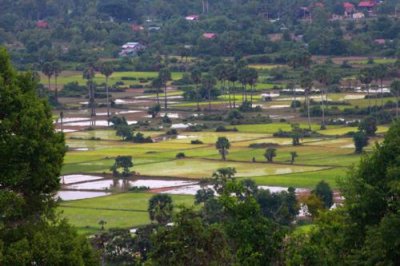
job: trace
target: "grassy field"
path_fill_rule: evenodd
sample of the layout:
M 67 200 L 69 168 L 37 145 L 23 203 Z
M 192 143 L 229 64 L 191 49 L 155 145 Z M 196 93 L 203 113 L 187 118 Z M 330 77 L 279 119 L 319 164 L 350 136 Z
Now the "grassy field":
M 148 205 L 148 200 L 155 194 L 147 193 L 122 193 L 98 198 L 63 202 L 60 205 L 59 209 L 62 213 L 63 217 L 66 217 L 73 225 L 77 227 L 79 232 L 85 234 L 98 232 L 100 229 L 99 221 L 102 220 L 107 221 L 106 228 L 131 228 L 139 225 L 143 225 L 150 222 L 149 216 L 147 211 Z M 174 206 L 184 205 L 189 207 L 193 205 L 194 200 L 194 196 L 172 195 Z
M 109 80 L 109 84 L 113 84 L 117 82 L 124 82 L 124 84 L 129 86 L 133 85 L 144 84 L 139 81 L 139 79 L 149 79 L 157 77 L 158 73 L 156 72 L 139 72 L 131 71 L 133 72 L 126 71 L 124 72 L 115 72 L 110 76 Z M 86 85 L 86 80 L 82 77 L 82 72 L 76 71 L 66 71 L 62 72 L 58 79 L 57 83 L 60 85 L 64 85 L 71 82 L 77 82 L 81 85 Z M 95 73 L 94 82 L 100 84 L 105 82 L 105 77 L 99 73 Z M 172 72 L 171 74 L 172 80 L 179 80 L 182 76 L 182 72 Z M 41 82 L 46 85 L 48 84 L 48 80 L 46 76 L 40 72 Z M 137 80 L 123 80 L 123 78 L 134 78 Z M 54 86 L 54 79 L 52 79 L 50 84 Z

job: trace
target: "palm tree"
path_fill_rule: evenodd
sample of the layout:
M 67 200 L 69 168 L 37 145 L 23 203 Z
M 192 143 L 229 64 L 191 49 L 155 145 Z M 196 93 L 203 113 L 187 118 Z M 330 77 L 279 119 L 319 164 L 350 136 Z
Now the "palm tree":
M 209 112 L 211 109 L 211 101 L 212 95 L 211 97 L 211 92 L 214 87 L 216 83 L 216 81 L 215 77 L 210 74 L 207 73 L 202 76 L 201 81 L 203 88 L 205 88 L 207 90 L 208 96 L 207 96 L 209 104 Z
M 113 74 L 114 70 L 112 65 L 109 63 L 103 63 L 100 67 L 100 73 L 105 76 L 105 80 L 106 98 L 107 110 L 107 114 L 108 120 L 110 117 L 110 109 L 109 92 L 108 83 L 109 77 Z
M 258 73 L 255 69 L 251 68 L 250 68 L 248 72 L 248 83 L 251 87 L 251 91 L 250 98 L 251 106 L 253 103 L 253 99 L 254 87 L 257 81 L 258 77 Z
M 399 110 L 399 106 L 400 90 L 400 80 L 395 80 L 391 83 L 390 88 L 391 88 L 391 92 L 396 98 L 396 119 L 398 119 Z
M 166 111 L 168 107 L 167 100 L 167 83 L 170 79 L 171 81 L 171 73 L 169 69 L 168 68 L 164 68 L 159 71 L 158 76 L 160 79 L 164 87 L 164 108 Z
M 228 65 L 226 72 L 227 74 L 228 80 L 232 83 L 232 87 L 229 90 L 229 98 L 230 100 L 230 96 L 231 90 L 233 93 L 233 108 L 236 108 L 235 91 L 235 83 L 238 79 L 238 73 L 237 68 L 233 65 Z M 230 103 L 230 108 L 232 108 L 231 101 Z
M 199 104 L 200 98 L 199 85 L 201 81 L 201 77 L 202 73 L 200 69 L 198 68 L 194 68 L 191 72 L 191 78 L 194 83 L 195 83 L 196 87 L 195 91 L 196 95 L 197 107 L 197 111 L 201 110 L 200 109 L 200 105 Z
M 51 77 L 53 76 L 54 72 L 53 64 L 50 62 L 45 62 L 42 66 L 41 70 L 44 75 L 48 78 L 48 89 L 50 92 L 50 85 Z
M 57 83 L 58 77 L 61 73 L 62 72 L 62 68 L 60 62 L 56 61 L 55 60 L 52 64 L 53 72 L 55 80 L 55 100 L 57 104 L 58 102 L 58 87 Z
M 363 84 L 364 84 L 367 90 L 368 104 L 368 113 L 370 113 L 371 103 L 370 95 L 369 84 L 372 82 L 373 78 L 372 72 L 370 68 L 365 68 L 361 70 L 358 75 L 358 80 Z
M 230 150 L 230 144 L 229 140 L 225 137 L 219 137 L 216 143 L 216 148 L 219 152 L 222 157 L 222 160 L 226 161 L 226 156 L 228 153 L 229 148 Z
M 298 155 L 296 151 L 292 151 L 291 153 L 290 151 L 291 159 L 291 164 L 293 164 L 295 160 L 296 157 L 297 159 Z
M 153 79 L 151 83 L 152 88 L 156 89 L 156 91 L 157 105 L 161 106 L 160 105 L 159 92 L 161 88 L 163 85 L 161 80 L 158 76 L 157 78 Z
M 104 225 L 108 223 L 104 220 L 100 220 L 99 223 L 100 227 L 101 225 L 101 230 L 104 230 Z
M 325 101 L 327 101 L 327 87 L 330 81 L 331 77 L 329 73 L 325 67 L 320 67 L 315 70 L 314 75 L 315 79 L 321 84 L 320 90 L 321 98 L 321 100 L 322 120 L 321 129 L 325 129 L 326 128 L 325 121 Z
M 273 162 L 273 158 L 276 157 L 276 149 L 274 148 L 267 148 L 264 154 L 264 156 L 267 160 L 267 161 L 271 163 Z
M 388 74 L 388 68 L 386 65 L 380 64 L 376 66 L 373 71 L 374 71 L 374 75 L 375 79 L 380 81 L 380 86 L 379 84 L 381 95 L 381 105 L 383 108 L 383 82 L 386 77 Z
M 173 204 L 171 196 L 170 196 L 166 194 L 156 194 L 150 198 L 149 203 L 148 210 L 151 222 L 152 221 L 156 221 L 160 224 L 166 224 L 171 220 L 173 212 Z
M 95 75 L 95 70 L 93 66 L 89 65 L 83 72 L 83 78 L 87 80 L 88 91 L 89 95 L 89 108 L 91 108 L 91 117 L 92 117 L 96 116 L 95 105 L 95 95 L 94 88 L 93 79 Z
M 308 71 L 304 71 L 302 75 L 302 78 L 300 82 L 301 87 L 304 89 L 305 101 L 305 102 L 307 109 L 307 113 L 309 130 L 311 130 L 311 126 L 310 109 L 310 102 L 309 95 L 311 91 L 312 85 L 312 81 L 310 73 Z

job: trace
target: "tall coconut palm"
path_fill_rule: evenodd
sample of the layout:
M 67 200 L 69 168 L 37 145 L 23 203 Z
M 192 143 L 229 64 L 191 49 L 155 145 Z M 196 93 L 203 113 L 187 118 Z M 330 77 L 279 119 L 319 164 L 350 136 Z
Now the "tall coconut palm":
M 400 86 L 400 80 L 394 80 L 391 84 L 390 86 L 391 92 L 396 98 L 396 119 L 398 119 L 399 115 L 399 110 Z
M 58 77 L 61 73 L 62 71 L 62 67 L 60 62 L 56 61 L 55 60 L 52 64 L 53 71 L 55 82 L 55 100 L 57 104 L 58 102 L 58 85 L 57 80 L 58 82 Z
M 238 79 L 239 81 L 242 85 L 242 103 L 243 103 L 247 100 L 246 93 L 248 78 L 248 73 L 247 68 L 243 67 L 238 69 Z
M 194 82 L 196 87 L 195 90 L 197 106 L 197 111 L 200 111 L 200 103 L 199 105 L 200 100 L 200 96 L 199 85 L 201 82 L 201 77 L 202 73 L 200 69 L 198 68 L 194 68 L 191 72 L 191 78 L 193 82 Z
M 310 71 L 305 71 L 302 73 L 302 77 L 300 83 L 300 84 L 304 91 L 305 101 L 307 112 L 308 124 L 309 130 L 311 130 L 311 126 L 310 109 L 310 94 L 313 82 L 312 81 L 311 74 L 308 72 Z
M 164 87 L 164 109 L 166 110 L 168 109 L 167 96 L 167 84 L 170 79 L 171 81 L 171 73 L 169 69 L 168 68 L 164 68 L 159 71 L 158 76 L 160 79 Z
M 100 73 L 105 76 L 105 84 L 106 96 L 107 114 L 108 120 L 110 117 L 110 107 L 109 94 L 109 90 L 108 85 L 109 77 L 113 74 L 114 70 L 113 65 L 112 67 L 111 63 L 103 63 L 100 67 Z

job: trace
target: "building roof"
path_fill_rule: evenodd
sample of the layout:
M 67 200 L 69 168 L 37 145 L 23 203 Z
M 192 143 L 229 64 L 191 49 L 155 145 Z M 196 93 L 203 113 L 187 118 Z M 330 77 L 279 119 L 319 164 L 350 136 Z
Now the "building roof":
M 353 4 L 349 2 L 344 2 L 343 5 L 344 8 L 347 9 L 351 9 L 355 8 L 354 4 Z
M 198 15 L 189 15 L 184 18 L 187 20 L 192 21 L 199 20 L 200 16 Z
M 213 39 L 217 37 L 218 36 L 214 33 L 203 33 L 203 37 L 206 39 Z
M 372 8 L 376 6 L 376 3 L 373 1 L 361 1 L 358 5 L 358 7 Z
M 49 26 L 47 21 L 43 20 L 40 20 L 36 22 L 36 27 L 41 28 L 48 28 L 48 26 Z

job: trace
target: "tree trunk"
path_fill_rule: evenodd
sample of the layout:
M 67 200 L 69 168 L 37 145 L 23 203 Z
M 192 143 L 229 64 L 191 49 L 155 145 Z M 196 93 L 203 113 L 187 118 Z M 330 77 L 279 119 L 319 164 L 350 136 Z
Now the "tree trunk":
M 165 85 L 164 90 L 164 109 L 167 110 L 167 85 Z
M 324 97 L 325 93 L 323 93 L 324 91 L 325 90 L 321 89 L 321 101 L 322 117 L 322 127 L 325 128 L 325 105 L 324 101 L 325 101 Z
M 200 111 L 200 103 L 199 105 L 200 101 L 199 88 L 197 84 L 196 89 L 196 96 L 195 94 L 197 105 L 197 111 Z
M 310 111 L 310 105 L 309 96 L 307 92 L 306 94 L 306 98 L 307 110 L 308 122 L 309 130 L 311 130 L 311 126 Z
M 384 105 L 383 101 L 384 103 L 383 96 L 384 98 L 383 91 L 383 79 L 380 80 L 380 84 L 381 98 L 381 105 L 382 109 Z
M 108 76 L 106 76 L 106 84 L 105 82 L 106 90 L 106 98 L 107 104 L 106 102 L 107 106 L 107 113 L 108 121 L 110 117 L 110 107 L 109 96 L 108 81 Z M 109 125 L 109 121 L 108 122 Z
M 236 98 L 235 100 L 236 97 L 235 88 L 235 84 L 233 81 L 233 108 L 236 108 Z
M 208 108 L 210 112 L 211 110 L 211 88 L 208 88 L 208 96 L 209 108 Z
M 58 102 L 58 93 L 57 78 L 58 78 L 56 74 L 55 76 L 55 100 L 57 104 Z
M 251 91 L 250 98 L 251 106 L 253 106 L 253 94 L 254 86 L 252 83 L 251 87 Z
M 229 109 L 232 109 L 231 94 L 231 89 L 229 85 L 229 82 L 228 84 L 228 95 Z

